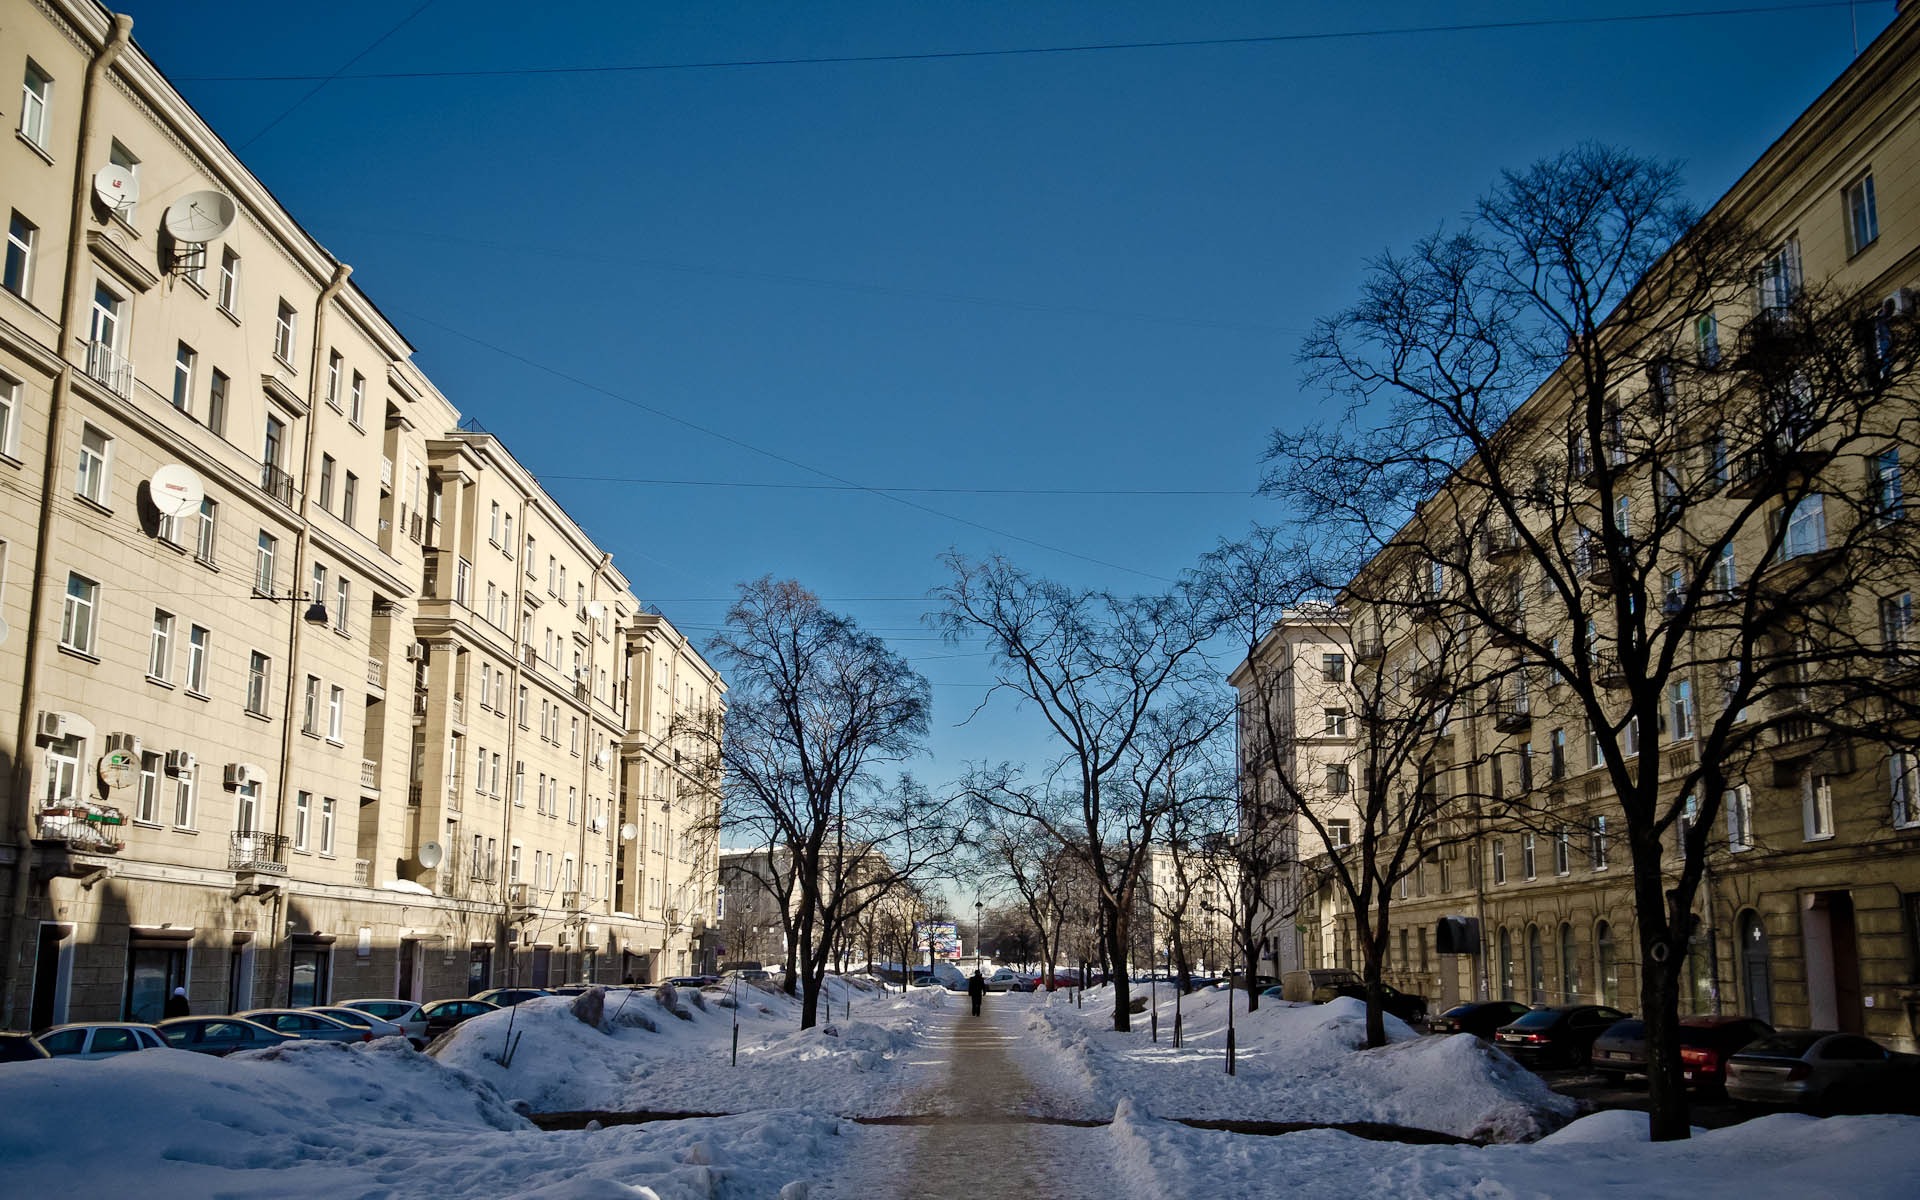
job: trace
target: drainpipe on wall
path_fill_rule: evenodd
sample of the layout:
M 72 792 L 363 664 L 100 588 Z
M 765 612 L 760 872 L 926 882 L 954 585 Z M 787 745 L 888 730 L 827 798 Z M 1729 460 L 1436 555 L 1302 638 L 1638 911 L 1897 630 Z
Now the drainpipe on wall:
M 88 183 L 93 141 L 92 116 L 95 98 L 113 63 L 130 42 L 132 17 L 113 13 L 105 41 L 87 66 L 81 99 L 58 339 L 62 368 L 53 382 L 43 463 L 32 585 L 30 592 L 20 704 L 18 708 L 12 792 L 15 821 L 16 860 L 5 942 L 0 945 L 0 1028 L 14 1028 L 15 990 L 21 955 L 18 944 L 24 929 L 32 872 L 34 730 L 39 682 L 39 651 L 46 615 L 45 589 L 48 584 L 58 478 L 74 366 L 67 356 L 82 309 L 76 286 L 85 262 L 85 229 L 92 190 Z
M 307 607 L 297 599 L 304 582 L 310 539 L 311 478 L 321 395 L 321 356 L 325 347 L 324 333 L 328 308 L 346 284 L 353 268 L 337 262 L 331 279 L 316 299 L 310 355 L 306 421 L 300 475 L 301 486 L 297 514 L 299 520 L 295 540 L 292 599 L 289 603 L 289 630 L 287 648 L 281 746 L 273 831 L 277 838 L 284 835 L 287 796 L 291 783 L 291 758 L 294 734 L 293 714 L 299 675 L 297 666 Z M 274 937 L 279 937 L 287 950 L 288 1004 L 292 1004 L 292 940 L 284 917 L 286 905 L 283 898 L 276 906 Z M 325 604 L 325 596 L 312 596 L 313 603 Z M 270 981 L 268 995 L 274 994 Z

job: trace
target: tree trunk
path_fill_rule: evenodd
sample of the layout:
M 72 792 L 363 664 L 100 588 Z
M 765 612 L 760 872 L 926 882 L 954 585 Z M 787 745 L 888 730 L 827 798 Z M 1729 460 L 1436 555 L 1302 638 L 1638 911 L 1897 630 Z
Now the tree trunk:
M 1643 844 L 1637 838 L 1632 846 L 1635 875 L 1634 897 L 1640 948 L 1640 1015 L 1646 1026 L 1649 1110 L 1649 1134 L 1652 1141 L 1684 1140 L 1690 1137 L 1689 1107 L 1679 1055 L 1678 1018 L 1679 980 L 1682 958 L 1681 948 L 1675 944 L 1681 933 L 1672 927 L 1660 864 L 1662 850 L 1657 836 L 1649 835 Z
M 1247 941 L 1241 945 L 1244 978 L 1248 994 L 1248 1013 L 1256 1012 L 1261 989 L 1258 985 L 1256 973 L 1259 949 L 1257 942 Z
M 1363 956 L 1363 979 L 1367 989 L 1366 1012 L 1366 1044 L 1370 1049 L 1387 1045 L 1381 989 L 1384 961 L 1389 943 L 1387 919 L 1390 889 L 1384 889 L 1372 921 L 1364 921 L 1356 914 L 1356 937 L 1360 940 Z
M 1113 1029 L 1117 1032 L 1130 1032 L 1130 991 L 1125 969 L 1125 947 L 1130 925 L 1126 912 L 1120 906 L 1103 904 L 1103 940 L 1102 952 L 1110 964 L 1106 974 L 1114 989 Z

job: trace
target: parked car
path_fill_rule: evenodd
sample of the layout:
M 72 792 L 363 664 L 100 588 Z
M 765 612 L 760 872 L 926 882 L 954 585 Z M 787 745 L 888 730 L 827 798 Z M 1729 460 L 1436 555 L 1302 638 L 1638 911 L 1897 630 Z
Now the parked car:
M 430 1042 L 465 1021 L 492 1011 L 497 1011 L 501 1006 L 476 997 L 441 1000 L 430 1002 L 421 1006 L 421 1014 L 426 1023 L 426 1039 Z
M 985 984 L 987 991 L 998 992 L 1026 992 L 1032 990 L 1032 985 L 1027 976 L 1010 968 L 999 968 L 986 978 Z
M 1517 1001 L 1495 1000 L 1457 1004 L 1426 1022 L 1427 1031 L 1437 1034 L 1467 1033 L 1483 1039 L 1492 1039 L 1496 1030 L 1530 1011 L 1528 1006 Z
M 264 1025 L 271 1029 L 307 1040 L 331 1041 L 343 1043 L 356 1043 L 374 1040 L 372 1030 L 354 1026 L 329 1016 L 302 1009 L 254 1009 L 232 1015 Z
M 1411 1025 L 1419 1026 L 1425 1022 L 1427 1010 L 1427 1002 L 1424 996 L 1402 992 L 1383 981 L 1381 986 L 1382 1006 L 1384 1011 Z M 1333 995 L 1367 1001 L 1367 989 L 1364 983 L 1333 985 Z
M 55 1026 L 35 1035 L 35 1039 L 50 1057 L 61 1058 L 99 1059 L 125 1053 L 165 1047 L 165 1043 L 152 1025 L 141 1023 L 114 1022 L 110 1023 L 74 1023 Z
M 51 1057 L 43 1047 L 29 1034 L 14 1032 L 0 1032 L 0 1063 L 37 1060 Z
M 1588 1062 L 1594 1041 L 1611 1025 L 1627 1018 L 1629 1014 L 1605 1005 L 1584 1004 L 1535 1008 L 1496 1031 L 1493 1043 L 1527 1066 L 1582 1065 Z
M 773 978 L 772 972 L 767 969 L 756 967 L 730 969 L 722 974 L 721 981 L 726 983 L 736 979 L 742 982 L 771 982 Z
M 241 1050 L 260 1049 L 295 1040 L 297 1035 L 278 1031 L 250 1020 L 232 1016 L 173 1018 L 159 1023 L 155 1028 L 167 1045 L 173 1048 L 223 1057 Z
M 1338 988 L 1362 983 L 1360 977 L 1352 970 L 1341 968 L 1318 968 L 1285 972 L 1281 979 L 1282 998 L 1298 1002 L 1324 1003 L 1334 998 Z
M 345 1006 L 313 1006 L 309 1011 L 330 1017 L 345 1024 L 369 1030 L 374 1039 L 389 1037 L 407 1037 L 406 1032 L 401 1025 L 362 1010 Z
M 532 999 L 554 994 L 545 988 L 520 987 L 490 988 L 477 994 L 472 998 L 486 1001 L 498 1007 L 510 1007 Z
M 1754 1041 L 1728 1058 L 1725 1070 L 1726 1094 L 1735 1101 L 1821 1110 L 1854 1109 L 1867 1110 L 1911 1106 L 1920 1077 L 1920 1057 L 1892 1052 L 1871 1039 L 1857 1034 L 1815 1030 L 1777 1033 Z
M 423 1048 L 428 1040 L 427 1023 L 420 1004 L 404 999 L 370 999 L 345 1000 L 340 1006 L 351 1009 L 356 1009 L 399 1025 L 416 1048 Z
M 709 986 L 721 982 L 720 977 L 712 975 L 685 975 L 668 978 L 665 982 L 679 988 L 688 988 L 697 989 Z
M 1752 1017 L 1730 1016 L 1689 1016 L 1680 1018 L 1679 1036 L 1684 1080 L 1690 1086 L 1713 1087 L 1723 1083 L 1725 1058 L 1754 1040 L 1774 1032 L 1771 1026 Z M 1649 1056 L 1644 1021 L 1631 1017 L 1607 1028 L 1595 1042 L 1590 1053 L 1590 1064 L 1600 1075 L 1617 1080 L 1629 1073 L 1645 1073 Z

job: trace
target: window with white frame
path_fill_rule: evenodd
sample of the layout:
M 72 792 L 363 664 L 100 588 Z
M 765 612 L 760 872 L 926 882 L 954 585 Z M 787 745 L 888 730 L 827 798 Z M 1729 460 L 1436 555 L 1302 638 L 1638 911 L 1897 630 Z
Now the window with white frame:
M 1568 828 L 1563 825 L 1556 832 L 1554 840 L 1555 873 L 1562 876 L 1570 874 L 1571 866 L 1571 834 Z
M 1607 817 L 1603 815 L 1593 815 L 1588 823 L 1590 869 L 1596 871 L 1608 869 L 1609 864 L 1609 841 Z
M 262 652 L 252 651 L 250 655 L 245 704 L 247 713 L 259 716 L 267 715 L 268 698 L 271 668 L 270 659 Z
M 1749 785 L 1742 783 L 1726 791 L 1723 797 L 1726 813 L 1728 846 L 1730 851 L 1737 852 L 1751 849 L 1753 845 L 1752 806 L 1752 791 Z
M 1869 170 L 1846 186 L 1842 194 L 1845 220 L 1847 252 L 1850 258 L 1878 241 L 1878 228 L 1873 175 Z
M 1671 683 L 1668 689 L 1668 709 L 1669 737 L 1676 741 L 1691 739 L 1694 735 L 1694 701 L 1691 680 L 1681 680 Z
M 194 553 L 197 561 L 209 566 L 213 566 L 217 537 L 218 503 L 211 498 L 203 496 L 199 509 Z
M 5 375 L 0 375 L 0 455 L 13 456 L 17 451 L 18 418 L 21 385 L 17 380 Z
M 1492 844 L 1492 875 L 1494 884 L 1503 884 L 1506 880 L 1505 852 L 1503 839 L 1495 839 Z
M 189 692 L 205 695 L 207 686 L 207 670 L 210 647 L 210 632 L 206 627 L 192 625 L 189 634 L 186 686 Z
M 1808 773 L 1803 776 L 1803 815 L 1805 839 L 1810 841 L 1831 838 L 1834 832 L 1833 819 L 1831 775 Z
M 297 791 L 293 817 L 292 845 L 295 850 L 305 851 L 309 849 L 312 818 L 313 800 L 312 793 L 305 791 Z
M 224 373 L 216 369 L 210 371 L 210 380 L 208 398 L 208 405 L 205 421 L 206 427 L 217 436 L 224 436 L 230 378 Z
M 1897 751 L 1890 757 L 1891 807 L 1891 818 L 1893 826 L 1898 829 L 1908 829 L 1920 824 L 1920 756 L 1910 751 Z
M 321 459 L 319 478 L 318 500 L 321 508 L 330 513 L 333 509 L 333 498 L 336 461 L 331 455 L 323 453 Z
M 26 140 L 42 150 L 47 150 L 50 133 L 50 113 L 53 79 L 29 58 L 25 66 L 22 88 L 22 98 L 18 133 Z
M 349 420 L 357 427 L 363 425 L 364 421 L 366 385 L 365 377 L 357 371 L 352 373 L 349 391 Z
M 327 716 L 327 739 L 337 743 L 343 741 L 344 702 L 344 691 L 342 687 L 335 685 L 329 688 Z
M 353 471 L 347 471 L 344 475 L 341 493 L 341 502 L 339 514 L 341 521 L 352 528 L 356 522 L 358 479 Z
M 275 582 L 275 567 L 277 551 L 277 537 L 262 529 L 257 537 L 254 589 L 264 595 L 273 595 Z
M 159 817 L 159 781 L 161 773 L 161 759 L 157 753 L 143 753 L 141 757 L 134 815 L 135 822 L 157 825 Z
M 14 210 L 10 217 L 4 269 L 4 275 L 0 279 L 6 290 L 24 299 L 29 299 L 33 281 L 38 227 Z
M 285 366 L 292 367 L 297 333 L 297 312 L 286 300 L 282 299 L 277 302 L 273 342 L 273 356 Z
M 346 634 L 350 632 L 349 616 L 351 609 L 351 593 L 350 580 L 343 575 L 335 580 L 335 590 L 334 627 L 337 633 Z
M 223 247 L 218 281 L 217 304 L 222 311 L 230 316 L 237 316 L 238 312 L 240 277 L 240 256 L 230 247 Z
M 321 680 L 316 675 L 308 675 L 305 680 L 303 695 L 303 713 L 301 731 L 306 734 L 315 734 L 318 729 Z
M 137 157 L 117 140 L 110 140 L 109 164 L 116 168 L 129 187 L 121 197 L 117 206 L 112 208 L 113 215 L 129 225 L 135 220 L 140 172 L 140 163 Z
M 180 411 L 190 415 L 198 357 L 197 352 L 183 340 L 177 343 L 172 385 L 171 405 Z
M 344 365 L 343 356 L 336 350 L 329 349 L 325 380 L 325 399 L 328 405 L 337 412 L 342 411 L 343 393 L 342 395 Z
M 495 501 L 490 503 L 489 532 L 489 541 L 495 546 L 499 546 L 502 533 L 501 521 L 502 515 L 502 509 L 499 502 Z
M 241 784 L 236 787 L 235 808 L 235 831 L 243 834 L 260 832 L 259 784 L 250 782 Z
M 317 851 L 324 856 L 331 856 L 335 851 L 335 836 L 337 821 L 337 800 L 333 797 L 322 797 L 320 807 L 320 821 Z
M 1328 707 L 1323 710 L 1324 732 L 1326 736 L 1335 737 L 1347 736 L 1349 712 L 1345 707 Z
M 1881 598 L 1878 603 L 1880 631 L 1885 649 L 1890 652 L 1901 652 L 1910 649 L 1913 641 L 1913 610 L 1911 592 L 1903 592 L 1898 594 Z
M 96 638 L 96 609 L 99 598 L 99 582 L 70 571 L 63 605 L 60 645 L 66 648 L 84 654 L 93 655 Z
M 1784 560 L 1824 551 L 1828 545 L 1823 495 L 1816 493 L 1805 496 L 1796 503 L 1788 514 L 1780 554 Z
M 472 568 L 470 560 L 463 557 L 457 561 L 454 600 L 463 606 L 470 604 Z
M 1873 456 L 1871 463 L 1871 494 L 1869 498 L 1869 507 L 1875 516 L 1883 522 L 1896 521 L 1904 515 L 1903 486 L 1899 451 L 1897 447 L 1890 447 Z
M 1697 361 L 1703 366 L 1711 368 L 1718 365 L 1721 358 L 1719 337 L 1716 317 L 1710 313 L 1695 318 L 1694 333 Z
M 50 741 L 46 746 L 44 756 L 45 767 L 42 800 L 48 804 L 71 803 L 80 798 L 81 768 L 85 748 L 83 740 L 76 736 Z
M 1759 273 L 1759 307 L 1767 315 L 1782 315 L 1798 297 L 1802 288 L 1801 254 L 1797 236 L 1790 236 L 1764 260 Z
M 161 681 L 171 681 L 175 620 L 173 614 L 155 609 L 150 640 L 150 654 L 147 674 L 150 678 Z
M 1535 834 L 1530 831 L 1521 834 L 1522 865 L 1524 879 L 1532 879 L 1536 877 L 1536 857 Z
M 184 773 L 176 778 L 173 823 L 177 829 L 193 829 L 195 816 L 194 793 L 195 782 L 192 773 Z
M 91 424 L 84 424 L 82 430 L 76 473 L 75 491 L 78 495 L 96 504 L 107 505 L 110 498 L 110 476 L 113 438 Z

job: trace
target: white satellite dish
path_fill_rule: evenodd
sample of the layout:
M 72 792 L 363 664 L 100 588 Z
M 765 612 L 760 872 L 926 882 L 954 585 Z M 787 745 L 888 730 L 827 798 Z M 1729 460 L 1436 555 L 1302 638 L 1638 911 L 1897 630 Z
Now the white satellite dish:
M 610 760 L 610 749 L 603 748 L 595 756 L 595 766 L 603 770 L 607 767 Z
M 98 171 L 94 177 L 95 194 L 105 207 L 114 213 L 123 213 L 133 207 L 139 199 L 139 189 L 136 176 L 131 169 L 115 164 L 110 164 Z
M 442 847 L 436 842 L 430 841 L 422 844 L 418 849 L 417 854 L 418 860 L 425 869 L 434 869 L 442 862 L 444 855 Z
M 589 619 L 597 621 L 603 619 L 606 611 L 605 603 L 596 600 L 587 602 L 585 609 Z
M 149 480 L 149 494 L 154 506 L 164 515 L 174 517 L 184 516 L 199 511 L 204 497 L 204 487 L 199 477 L 188 467 L 175 463 L 161 466 Z
M 203 244 L 218 238 L 230 228 L 237 214 L 236 206 L 230 198 L 217 191 L 203 190 L 187 194 L 169 206 L 162 225 L 177 242 L 188 244 Z
M 633 823 L 630 822 L 622 824 L 619 830 L 620 839 L 624 842 L 629 842 L 635 839 L 638 833 L 638 827 Z

